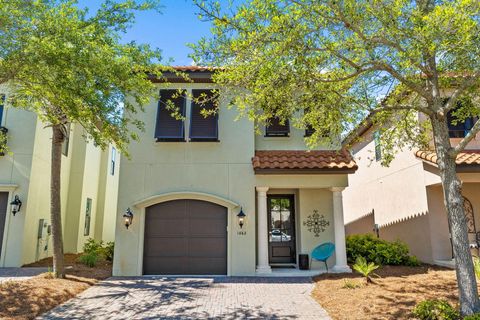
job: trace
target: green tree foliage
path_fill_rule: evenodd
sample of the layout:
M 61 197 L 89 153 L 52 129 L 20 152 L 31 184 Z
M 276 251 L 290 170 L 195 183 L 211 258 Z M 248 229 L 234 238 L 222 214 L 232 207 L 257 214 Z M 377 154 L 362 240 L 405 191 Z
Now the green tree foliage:
M 252 0 L 233 2 L 230 8 L 220 6 L 217 0 L 196 0 L 201 19 L 213 21 L 213 35 L 194 45 L 194 58 L 197 63 L 225 67 L 215 75 L 215 81 L 232 91 L 233 101 L 243 115 L 255 120 L 258 125 L 273 116 L 291 120 L 292 125 L 303 128 L 311 127 L 316 131 L 307 141 L 310 146 L 329 144 L 338 145 L 338 136 L 358 125 L 365 117 L 380 130 L 383 164 L 388 165 L 397 150 L 405 148 L 424 148 L 433 137 L 452 235 L 462 314 L 471 314 L 480 308 L 472 260 L 469 250 L 460 181 L 456 176 L 455 159 L 480 129 L 480 122 L 455 146 L 451 145 L 447 125 L 447 113 L 460 106 L 455 112 L 456 119 L 462 123 L 467 117 L 480 115 L 477 96 L 480 83 L 480 2 L 476 0 Z
M 63 258 L 63 245 L 61 223 L 60 192 L 61 146 L 67 134 L 67 124 L 73 123 L 84 129 L 84 137 L 104 149 L 109 143 L 114 143 L 119 150 L 126 154 L 129 141 L 138 137 L 130 128 L 142 128 L 142 123 L 131 117 L 145 106 L 154 94 L 154 86 L 146 75 L 159 75 L 161 69 L 154 65 L 160 60 L 160 53 L 146 45 L 120 42 L 120 35 L 133 23 L 135 11 L 158 9 L 158 1 L 152 0 L 139 1 L 129 0 L 117 1 L 105 0 L 98 11 L 91 13 L 79 7 L 76 0 L 33 1 L 19 0 L 0 0 L 0 83 L 8 85 L 12 92 L 7 98 L 7 104 L 33 111 L 46 126 L 52 128 L 51 209 L 52 230 L 54 254 L 54 274 L 59 277 L 64 277 Z

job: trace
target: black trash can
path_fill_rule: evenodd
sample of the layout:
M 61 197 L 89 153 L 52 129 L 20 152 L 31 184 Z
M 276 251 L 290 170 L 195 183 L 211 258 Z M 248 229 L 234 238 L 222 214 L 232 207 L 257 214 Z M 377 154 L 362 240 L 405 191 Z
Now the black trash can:
M 309 255 L 307 254 L 299 254 L 299 269 L 302 270 L 309 270 L 310 266 L 309 265 Z

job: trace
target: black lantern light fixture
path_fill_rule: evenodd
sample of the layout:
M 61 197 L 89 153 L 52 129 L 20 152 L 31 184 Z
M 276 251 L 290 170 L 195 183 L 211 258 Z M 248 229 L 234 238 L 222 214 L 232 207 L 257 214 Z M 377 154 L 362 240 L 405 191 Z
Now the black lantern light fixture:
M 133 220 L 133 216 L 134 216 L 130 208 L 127 208 L 126 212 L 123 214 L 125 227 L 128 229 L 130 225 L 131 225 Z
M 238 221 L 238 225 L 239 223 L 240 228 L 243 228 L 243 226 L 245 223 L 246 214 L 243 211 L 242 206 L 240 210 L 240 211 L 237 215 Z
M 14 216 L 19 212 L 22 205 L 22 201 L 19 199 L 18 195 L 15 195 L 14 199 L 10 203 L 10 204 L 12 207 L 11 209 L 12 213 Z

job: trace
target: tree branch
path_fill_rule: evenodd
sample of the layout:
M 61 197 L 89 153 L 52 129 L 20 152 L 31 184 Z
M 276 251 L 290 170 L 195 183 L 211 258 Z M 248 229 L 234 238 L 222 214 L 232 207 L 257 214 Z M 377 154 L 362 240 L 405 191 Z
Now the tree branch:
M 475 82 L 479 81 L 480 79 L 480 70 L 478 71 L 477 71 L 472 75 L 470 79 L 464 81 L 453 93 L 449 98 L 449 99 L 442 109 L 443 113 L 447 112 L 453 108 L 454 108 L 456 102 L 463 92 L 467 89 L 475 84 Z
M 453 157 L 456 157 L 459 153 L 463 151 L 470 141 L 474 139 L 477 134 L 480 130 L 480 122 L 478 119 L 471 129 L 465 137 L 454 147 L 450 149 L 449 155 Z

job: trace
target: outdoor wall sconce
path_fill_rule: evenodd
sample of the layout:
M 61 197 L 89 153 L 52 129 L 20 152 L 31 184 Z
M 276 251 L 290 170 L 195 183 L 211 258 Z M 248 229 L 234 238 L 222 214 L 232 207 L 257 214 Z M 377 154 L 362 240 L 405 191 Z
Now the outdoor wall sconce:
M 10 202 L 10 204 L 12 207 L 11 211 L 14 216 L 19 212 L 22 205 L 22 201 L 19 199 L 18 195 L 15 195 L 14 200 Z
M 243 228 L 243 226 L 245 223 L 246 214 L 243 211 L 242 206 L 240 210 L 240 211 L 237 215 L 238 221 L 238 225 L 239 223 L 240 228 Z
M 130 208 L 127 208 L 126 212 L 123 214 L 125 227 L 128 229 L 130 225 L 131 225 L 133 220 L 133 216 L 134 216 Z

